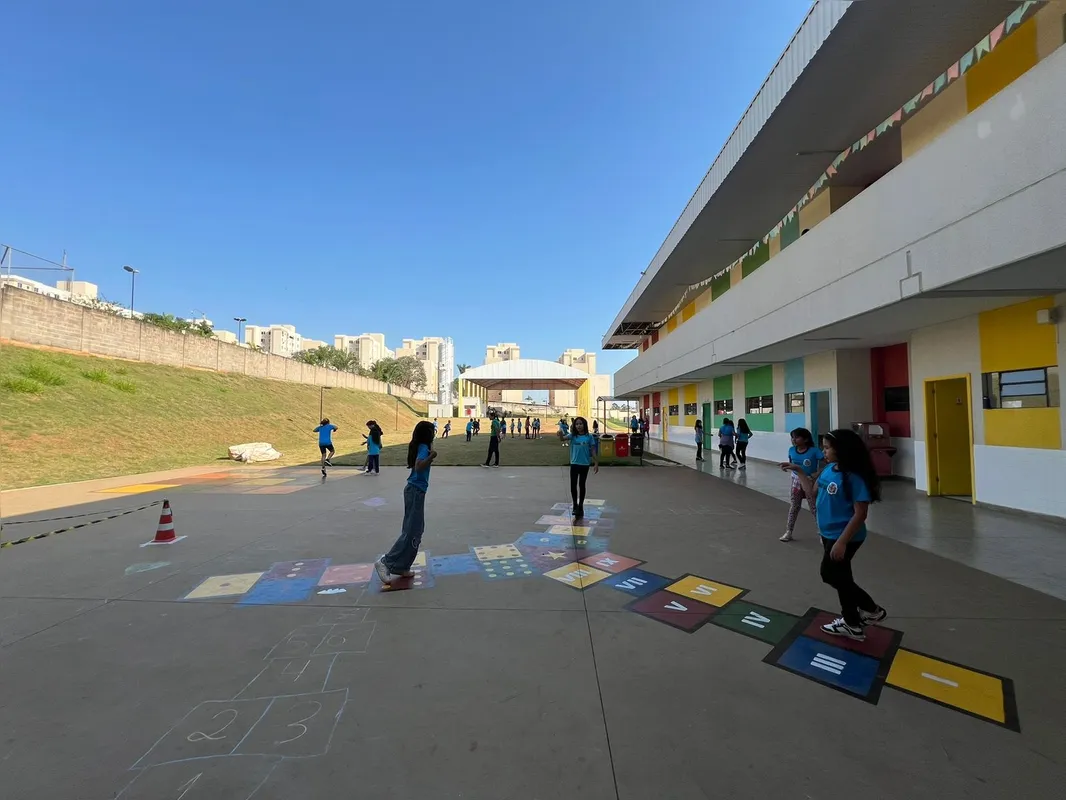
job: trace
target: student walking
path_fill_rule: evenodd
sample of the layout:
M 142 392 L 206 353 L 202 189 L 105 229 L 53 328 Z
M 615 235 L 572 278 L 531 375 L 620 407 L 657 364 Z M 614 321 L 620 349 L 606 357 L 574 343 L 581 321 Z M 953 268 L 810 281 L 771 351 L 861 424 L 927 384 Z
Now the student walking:
M 534 418 L 533 423 L 533 439 L 540 439 L 540 433 L 541 423 L 539 418 Z
M 501 423 L 494 413 L 490 415 L 491 428 L 488 452 L 485 463 L 481 465 L 486 468 L 490 467 L 490 461 L 495 457 L 495 462 L 492 466 L 499 467 L 500 449 L 499 450 L 500 439 Z
M 383 432 L 374 419 L 366 423 L 369 430 L 369 434 L 363 438 L 367 447 L 367 463 L 365 469 L 366 474 L 380 474 L 380 453 L 382 449 L 383 441 L 382 437 Z
M 466 442 L 470 443 L 474 427 L 473 420 L 468 420 L 465 431 L 466 431 Z
M 314 428 L 313 431 L 319 433 L 319 446 L 320 450 L 322 467 L 332 466 L 331 460 L 335 453 L 335 449 L 332 443 L 332 433 L 338 430 L 338 426 L 331 424 L 328 418 L 321 419 L 320 425 Z
M 739 462 L 739 470 L 746 470 L 746 453 L 750 439 L 754 435 L 747 423 L 745 419 L 739 419 L 737 423 L 736 444 L 736 456 Z
M 558 426 L 559 436 L 563 443 L 562 447 L 569 447 L 569 426 L 565 417 L 559 420 Z
M 572 431 L 566 430 L 561 426 L 558 434 L 559 438 L 570 445 L 570 483 L 573 507 L 573 519 L 578 520 L 583 519 L 583 505 L 586 494 L 586 481 L 591 467 L 594 473 L 598 473 L 598 450 L 595 439 L 589 434 L 587 421 L 582 417 L 574 417 Z
M 417 555 L 425 528 L 425 500 L 428 489 L 431 465 L 438 455 L 432 448 L 434 432 L 432 423 L 424 420 L 416 424 L 408 447 L 407 464 L 411 471 L 404 489 L 404 517 L 400 535 L 390 550 L 374 563 L 375 572 L 384 586 L 390 585 L 394 577 L 413 577 L 411 568 Z
M 593 419 L 592 428 L 592 433 L 594 437 L 599 437 L 599 425 L 598 420 Z
M 704 430 L 702 420 L 697 419 L 695 423 L 695 441 L 697 450 L 696 455 L 696 460 L 699 462 L 705 461 L 703 456 L 704 436 Z
M 511 438 L 515 438 L 515 429 L 516 423 L 513 417 L 510 423 L 510 432 Z
M 888 615 L 854 580 L 851 561 L 867 537 L 866 521 L 870 504 L 880 500 L 880 482 L 865 444 L 854 431 L 839 428 L 824 436 L 824 455 L 827 465 L 817 476 L 816 483 L 798 464 L 790 464 L 793 473 L 811 493 L 817 488 L 817 520 L 823 547 L 823 556 L 820 571 L 822 581 L 837 590 L 842 616 L 821 627 L 825 633 L 860 641 L 865 641 L 864 627 L 882 622 Z
M 795 523 L 804 498 L 811 512 L 817 522 L 816 494 L 813 483 L 819 476 L 820 463 L 826 459 L 823 452 L 814 446 L 813 437 L 810 431 L 804 428 L 797 428 L 791 431 L 792 446 L 788 454 L 788 461 L 780 464 L 782 470 L 793 472 L 790 496 L 790 503 L 785 532 L 779 539 L 783 542 L 792 542 Z M 800 480 L 801 473 L 812 481 L 808 484 Z
M 733 455 L 733 451 L 736 431 L 734 426 L 730 419 L 727 417 L 722 420 L 718 430 L 720 458 L 720 469 L 727 469 L 732 468 L 730 462 Z
M 451 427 L 451 422 L 449 419 L 445 424 L 443 429 L 442 438 L 448 438 L 450 433 Z

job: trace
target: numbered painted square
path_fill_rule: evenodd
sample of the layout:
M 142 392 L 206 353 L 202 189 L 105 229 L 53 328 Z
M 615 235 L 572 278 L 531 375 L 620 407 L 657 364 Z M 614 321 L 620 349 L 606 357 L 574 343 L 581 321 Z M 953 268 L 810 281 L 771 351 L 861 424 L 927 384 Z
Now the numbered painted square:
M 611 576 L 610 580 L 604 581 L 603 585 L 609 586 L 614 589 L 635 597 L 642 597 L 658 591 L 671 583 L 672 579 L 640 569 L 634 568 Z
M 901 647 L 895 654 L 886 682 L 890 687 L 1017 732 L 1020 727 L 1013 682 L 1008 678 L 980 671 Z
M 252 797 L 280 762 L 277 758 L 261 756 L 231 756 L 227 755 L 158 765 L 143 769 L 118 796 L 125 800 L 157 800 L 162 797 L 180 800 L 193 800 L 197 798 Z
M 331 566 L 326 569 L 319 581 L 319 586 L 355 585 L 368 583 L 373 575 L 373 564 L 365 563 L 361 564 L 348 564 Z
M 493 545 L 473 547 L 472 552 L 481 561 L 521 558 L 521 553 L 514 544 L 501 544 L 499 545 Z
M 263 576 L 263 572 L 254 572 L 241 574 L 214 576 L 207 578 L 191 591 L 182 598 L 187 600 L 213 598 L 242 595 L 246 592 Z
M 713 624 L 772 645 L 778 644 L 796 627 L 799 617 L 767 607 L 758 605 L 742 600 L 736 600 L 726 605 L 712 620 Z
M 871 703 L 877 704 L 885 677 L 881 660 L 801 635 L 794 638 L 788 637 L 778 644 L 764 660 L 767 663 Z
M 605 551 L 579 559 L 579 561 L 612 574 L 617 574 L 638 566 L 645 562 L 624 556 Z
M 821 626 L 835 620 L 840 615 L 812 608 L 804 618 L 808 623 L 802 634 L 810 638 L 830 644 L 881 660 L 890 660 L 895 653 L 903 636 L 902 632 L 878 625 L 872 625 L 865 628 L 866 640 L 860 642 L 822 632 Z
M 668 585 L 667 590 L 680 596 L 720 608 L 745 594 L 747 590 L 718 582 L 696 575 L 689 574 Z
M 544 573 L 544 576 L 581 591 L 611 576 L 609 573 L 578 562 L 572 562 Z
M 637 599 L 625 607 L 629 610 L 689 633 L 696 631 L 710 620 L 717 611 L 715 607 L 699 601 L 680 596 L 668 590 L 660 590 Z
M 450 555 L 432 557 L 430 563 L 432 573 L 436 576 L 461 575 L 481 572 L 481 561 L 472 553 L 463 553 Z
M 133 766 L 137 768 L 190 758 L 206 758 L 231 754 L 239 743 L 249 734 L 270 706 L 272 699 L 258 699 L 218 701 L 208 701 L 197 704 Z
M 496 582 L 509 579 L 535 577 L 540 574 L 525 559 L 521 558 L 501 559 L 489 560 L 480 562 L 484 578 L 488 581 Z
M 547 548 L 519 547 L 526 561 L 536 570 L 543 572 L 554 568 L 558 566 L 576 561 L 579 557 L 578 551 L 570 548 Z

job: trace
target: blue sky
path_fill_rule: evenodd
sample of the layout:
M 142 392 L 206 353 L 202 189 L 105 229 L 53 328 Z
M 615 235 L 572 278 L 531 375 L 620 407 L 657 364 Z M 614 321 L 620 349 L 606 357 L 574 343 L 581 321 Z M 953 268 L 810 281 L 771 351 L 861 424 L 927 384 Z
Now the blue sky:
M 16 0 L 5 9 L 0 241 L 56 260 L 66 248 L 78 278 L 95 282 L 109 299 L 127 302 L 129 286 L 123 263 L 138 267 L 137 308 L 186 316 L 202 310 L 221 327 L 240 315 L 257 324 L 292 323 L 304 336 L 331 341 L 334 333 L 384 332 L 391 346 L 405 336 L 451 335 L 460 361 L 481 364 L 486 343 L 518 341 L 526 357 L 555 359 L 567 346 L 597 351 L 601 337 L 811 4 L 803 0 L 712 0 L 465 3 L 243 0 L 137 1 Z M 616 370 L 630 354 L 604 353 L 601 371 Z

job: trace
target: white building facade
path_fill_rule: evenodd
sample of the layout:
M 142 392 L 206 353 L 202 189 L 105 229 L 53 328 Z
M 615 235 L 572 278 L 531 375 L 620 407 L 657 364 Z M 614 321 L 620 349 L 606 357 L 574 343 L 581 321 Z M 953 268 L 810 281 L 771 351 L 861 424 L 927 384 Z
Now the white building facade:
M 364 333 L 358 336 L 338 335 L 334 336 L 334 348 L 346 351 L 355 355 L 360 366 L 366 369 L 370 369 L 380 360 L 394 357 L 394 351 L 387 347 L 385 341 L 385 335 L 381 333 Z
M 454 345 L 452 339 L 441 337 L 424 337 L 420 339 L 403 339 L 401 346 L 395 350 L 395 358 L 413 357 L 422 364 L 426 378 L 426 392 L 437 395 L 438 404 L 450 407 L 455 401 L 452 385 L 455 375 L 455 366 Z
M 1066 337 L 1066 142 L 1059 132 L 1066 129 L 1066 3 L 972 1 L 964 14 L 946 0 L 918 5 L 818 0 L 609 329 L 603 347 L 639 350 L 638 357 L 615 375 L 615 394 L 638 399 L 656 437 L 688 445 L 697 418 L 712 432 L 723 417 L 744 418 L 755 431 L 748 454 L 777 462 L 786 455 L 791 428 L 806 427 L 816 434 L 868 421 L 886 423 L 893 435 L 895 473 L 911 479 L 920 492 L 1066 518 L 1066 415 L 1061 403 Z M 836 155 L 825 152 L 827 142 L 855 143 Z
M 290 358 L 301 352 L 302 338 L 293 325 L 273 325 L 267 326 L 245 325 L 245 343 L 259 347 L 262 351 L 276 355 Z

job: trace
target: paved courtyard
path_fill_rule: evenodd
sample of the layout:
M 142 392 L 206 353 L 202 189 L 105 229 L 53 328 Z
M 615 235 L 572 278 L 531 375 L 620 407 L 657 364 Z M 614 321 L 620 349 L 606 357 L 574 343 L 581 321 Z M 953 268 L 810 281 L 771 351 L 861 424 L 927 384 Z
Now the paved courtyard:
M 591 479 L 588 526 L 569 527 L 567 476 L 562 468 L 495 469 L 439 468 L 433 471 L 422 562 L 408 588 L 382 592 L 367 567 L 400 530 L 404 470 L 386 468 L 379 478 L 297 468 L 263 476 L 204 476 L 167 489 L 103 494 L 92 504 L 32 516 L 51 518 L 93 512 L 102 522 L 0 550 L 0 783 L 3 799 L 72 798 L 280 800 L 284 798 L 807 798 L 1033 798 L 1059 796 L 1066 781 L 1066 602 L 890 538 L 873 535 L 855 562 L 860 580 L 891 613 L 885 627 L 861 645 L 823 640 L 814 630 L 835 596 L 817 580 L 821 551 L 809 516 L 800 518 L 796 543 L 778 543 L 786 507 L 773 497 L 684 468 L 607 468 Z M 179 543 L 149 547 L 164 494 L 172 503 Z M 7 540 L 70 526 L 62 520 L 4 527 Z

